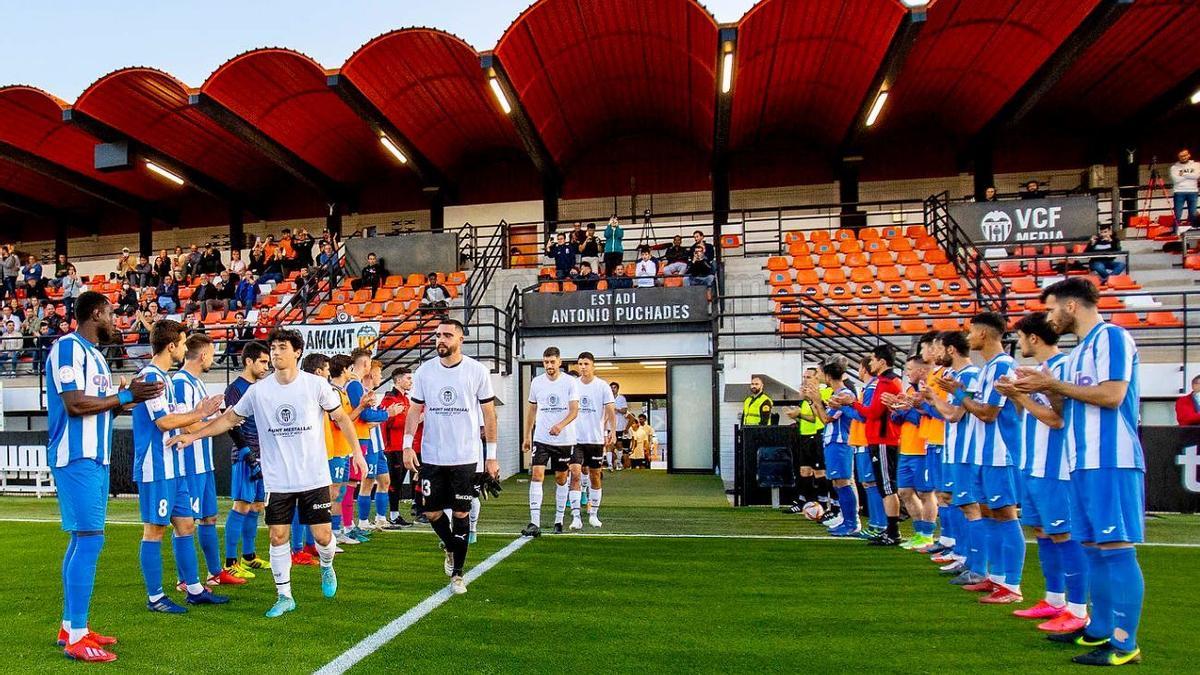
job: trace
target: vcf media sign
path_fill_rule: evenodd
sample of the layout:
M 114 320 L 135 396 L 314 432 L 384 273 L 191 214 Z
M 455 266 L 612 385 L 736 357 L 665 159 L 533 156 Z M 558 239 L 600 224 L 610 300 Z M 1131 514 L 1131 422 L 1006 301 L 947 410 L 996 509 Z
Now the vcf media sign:
M 1055 198 L 955 204 L 950 206 L 949 213 L 974 243 L 981 245 L 1004 245 L 1028 243 L 1034 244 L 1059 241 L 1087 239 L 1095 233 L 1098 222 L 1096 197 L 1089 195 Z

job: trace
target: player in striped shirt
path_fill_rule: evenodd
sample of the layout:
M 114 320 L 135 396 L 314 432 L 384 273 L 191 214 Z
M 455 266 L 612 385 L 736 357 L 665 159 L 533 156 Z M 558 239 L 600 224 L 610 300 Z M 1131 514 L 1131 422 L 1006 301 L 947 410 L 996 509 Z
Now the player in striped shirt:
M 1140 660 L 1136 637 L 1142 609 L 1144 582 L 1134 546 L 1143 540 L 1145 508 L 1144 480 L 1145 462 L 1137 431 L 1139 392 L 1137 347 L 1126 330 L 1103 321 L 1097 309 L 1099 293 L 1089 280 L 1070 277 L 1045 288 L 1040 299 L 1047 304 L 1050 324 L 1060 334 L 1073 333 L 1080 341 L 1069 356 L 1063 381 L 1038 368 L 1020 369 L 1017 386 L 1021 391 L 1046 393 L 1063 411 L 1066 434 L 1065 442 L 1072 489 L 1071 535 L 1084 545 L 1088 561 L 1092 610 L 1089 625 L 1078 632 L 1050 635 L 1051 640 L 1096 648 L 1092 652 L 1074 657 L 1076 663 L 1096 665 L 1122 665 Z
M 187 611 L 164 594 L 162 583 L 162 539 L 169 524 L 174 528 L 173 549 L 178 575 L 185 585 L 187 604 L 224 604 L 229 598 L 213 594 L 200 583 L 198 564 L 193 538 L 195 526 L 182 451 L 168 446 L 167 441 L 178 430 L 196 425 L 219 411 L 222 397 L 216 396 L 204 399 L 190 412 L 177 412 L 173 389 L 166 385 L 161 395 L 134 406 L 133 414 L 134 462 L 133 477 L 138 486 L 139 508 L 144 526 L 139 558 L 148 596 L 147 610 L 178 615 Z M 168 371 L 182 361 L 186 351 L 186 329 L 180 322 L 164 319 L 152 325 L 150 337 L 153 354 L 150 362 L 139 374 L 145 381 L 169 384 Z
M 931 331 L 922 336 L 918 343 L 918 352 L 927 367 L 927 373 L 913 401 L 921 415 L 919 433 L 926 443 L 926 466 L 932 491 L 924 501 L 927 510 L 940 526 L 940 535 L 932 545 L 917 549 L 921 553 L 944 555 L 943 564 L 950 562 L 951 549 L 955 543 L 953 510 L 949 506 L 949 496 L 943 492 L 944 481 L 942 468 L 944 463 L 945 424 L 941 414 L 930 404 L 924 400 L 926 390 L 933 389 L 933 395 L 946 396 L 935 384 L 945 370 L 941 362 L 944 358 L 945 350 L 940 341 L 940 331 Z
M 64 601 L 58 643 L 71 659 L 99 662 L 114 661 L 118 657 L 106 648 L 115 644 L 117 639 L 90 631 L 88 618 L 98 559 L 103 546 L 108 499 L 109 471 L 113 416 L 125 407 L 160 396 L 165 384 L 136 378 L 128 387 L 118 386 L 98 345 L 116 343 L 120 338 L 113 322 L 112 306 L 104 296 L 95 292 L 83 292 L 75 302 L 76 330 L 56 340 L 49 349 L 45 366 L 48 427 L 47 456 L 55 483 L 63 530 L 70 535 L 62 566 Z
M 361 543 L 359 538 L 350 536 L 350 524 L 343 523 L 342 510 L 342 503 L 349 488 L 349 462 L 354 450 L 346 444 L 343 436 L 329 417 L 326 422 L 326 442 L 328 462 L 331 480 L 331 525 L 337 543 L 343 545 L 356 545 Z M 350 405 L 349 400 L 344 388 L 349 381 L 354 361 L 347 355 L 336 355 L 328 360 L 329 380 L 340 400 L 342 411 L 352 420 L 355 415 L 354 407 Z
M 824 459 L 826 476 L 830 479 L 837 496 L 842 522 L 828 531 L 833 536 L 856 536 L 860 530 L 858 514 L 857 494 L 854 484 L 854 451 L 850 444 L 850 427 L 853 420 L 851 406 L 842 406 L 841 401 L 856 400 L 854 388 L 846 379 L 844 364 L 835 360 L 821 365 L 821 377 L 825 385 L 832 390 L 828 408 L 821 389 L 813 383 L 806 383 L 804 394 L 812 406 L 814 414 L 823 424 Z M 838 404 L 832 403 L 836 397 Z
M 384 495 L 383 510 L 378 513 L 386 519 L 387 510 L 386 497 L 386 486 L 389 476 L 386 458 L 379 438 L 375 429 L 389 418 L 389 413 L 376 406 L 377 398 L 373 388 L 366 386 L 370 380 L 371 352 L 363 348 L 357 348 L 350 353 L 354 365 L 352 376 L 345 389 L 351 403 L 359 413 L 354 422 L 361 450 L 367 462 L 367 470 L 357 488 L 357 508 L 358 522 L 351 533 L 368 533 L 376 528 L 369 519 L 372 502 L 372 490 L 379 483 L 383 484 Z
M 211 439 L 203 439 L 183 449 L 184 467 L 201 549 L 209 572 L 207 585 L 245 585 L 246 580 L 235 576 L 224 569 L 216 526 L 218 507 Z M 213 339 L 204 333 L 188 335 L 183 367 L 172 376 L 172 386 L 177 413 L 194 411 L 209 396 L 201 376 L 212 368 L 214 357 Z
M 1032 529 L 1037 538 L 1039 559 L 1045 581 L 1046 597 L 1031 608 L 1014 611 L 1014 615 L 1023 618 L 1046 619 L 1038 628 L 1051 632 L 1073 632 L 1087 624 L 1086 558 L 1081 543 L 1071 538 L 1070 493 L 1069 473 L 1064 450 L 1064 420 L 1044 393 L 1024 394 L 1011 381 L 997 384 L 999 390 L 1023 408 L 1025 440 L 1022 467 L 1023 489 L 1021 521 Z M 1059 336 L 1050 325 L 1044 311 L 1024 316 L 1015 327 L 1022 356 L 1034 359 L 1057 379 L 1065 379 L 1066 356 L 1057 347 Z
M 951 508 L 956 511 L 956 543 L 953 551 L 954 561 L 946 563 L 940 570 L 945 573 L 958 575 L 950 582 L 961 585 L 982 581 L 986 572 L 986 559 L 974 543 L 976 536 L 980 536 L 980 545 L 984 543 L 981 518 L 968 489 L 971 471 L 969 465 L 973 447 L 972 437 L 974 418 L 967 414 L 960 401 L 947 399 L 934 393 L 934 388 L 925 391 L 926 402 L 934 406 L 945 420 L 945 445 L 943 451 L 942 492 L 949 494 Z M 948 331 L 941 334 L 939 340 L 945 353 L 942 363 L 948 368 L 936 383 L 939 390 L 944 390 L 942 383 L 953 377 L 965 391 L 975 390 L 981 370 L 969 359 L 969 347 L 965 334 L 960 331 Z

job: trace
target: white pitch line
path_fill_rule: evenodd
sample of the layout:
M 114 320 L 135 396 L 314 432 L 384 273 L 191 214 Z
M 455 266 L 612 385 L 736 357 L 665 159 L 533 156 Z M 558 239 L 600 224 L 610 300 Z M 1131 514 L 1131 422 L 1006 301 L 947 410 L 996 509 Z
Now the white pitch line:
M 546 535 L 547 539 L 596 538 L 650 538 L 673 539 L 715 539 L 750 540 L 811 541 L 837 543 L 862 541 L 852 537 L 834 537 L 813 535 L 703 534 L 673 533 L 629 533 L 607 532 L 580 532 L 560 535 Z M 1152 542 L 1137 543 L 1137 547 L 1183 548 L 1187 549 L 1200 548 L 1200 543 Z M 0 522 L 56 524 L 60 521 L 35 518 L 0 518 Z M 520 536 L 520 532 L 494 531 L 480 531 L 476 534 L 488 536 Z M 399 531 L 400 534 L 434 534 L 429 530 L 418 528 L 411 528 Z M 126 521 L 107 521 L 107 525 L 143 525 L 139 522 Z M 1028 539 L 1025 544 L 1030 545 L 1036 544 L 1036 539 Z
M 393 639 L 427 615 L 450 599 L 453 595 L 449 586 L 445 586 L 388 624 L 349 649 L 320 669 L 316 671 L 316 675 L 340 675 Z M 527 537 L 519 537 L 468 571 L 464 577 L 464 581 L 469 584 L 528 543 L 532 539 Z

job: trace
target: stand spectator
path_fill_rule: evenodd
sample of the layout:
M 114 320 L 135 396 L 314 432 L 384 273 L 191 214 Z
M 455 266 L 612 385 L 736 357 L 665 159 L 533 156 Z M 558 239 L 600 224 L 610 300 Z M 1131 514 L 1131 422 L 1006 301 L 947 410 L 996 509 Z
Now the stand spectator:
M 176 246 L 174 250 L 174 256 L 172 260 L 172 270 L 177 278 L 183 278 L 184 272 L 188 257 L 188 255 L 181 246 Z
M 237 249 L 232 249 L 230 252 L 230 262 L 228 268 L 229 271 L 239 277 L 247 271 L 248 267 L 246 261 L 242 259 L 241 251 Z
M 122 288 L 118 297 L 118 307 L 117 312 L 122 315 L 131 316 L 139 309 L 139 302 L 137 290 L 130 284 L 127 281 L 122 284 Z
M 354 320 L 348 311 L 344 304 L 339 304 L 337 307 L 334 320 L 334 323 L 349 323 Z
M 179 308 L 179 292 L 178 279 L 174 273 L 163 280 L 159 285 L 156 292 L 157 303 L 160 309 L 165 309 L 168 314 L 174 314 Z
M 66 254 L 61 253 L 57 255 L 55 263 L 55 274 L 53 282 L 56 286 L 60 286 L 64 278 L 68 275 L 71 265 Z
M 1121 252 L 1121 245 L 1119 240 L 1114 234 L 1111 224 L 1101 224 L 1096 235 L 1090 239 L 1085 249 L 1087 253 L 1100 252 Z M 1110 275 L 1118 275 L 1124 273 L 1127 265 L 1113 257 L 1091 258 L 1089 265 L 1090 269 L 1099 276 L 1102 283 L 1107 284 Z
M 683 275 L 687 272 L 690 258 L 689 251 L 682 246 L 682 236 L 676 235 L 673 239 L 671 245 L 665 250 L 664 257 L 666 264 L 663 270 L 664 275 L 675 276 Z
M 613 273 L 608 278 L 608 288 L 612 290 L 632 289 L 633 285 L 633 280 L 627 275 L 623 264 L 615 267 Z
M 297 255 L 293 243 L 293 239 L 290 229 L 284 228 L 278 243 L 282 258 L 282 263 L 285 273 L 289 273 L 298 269 L 297 262 Z
M 976 201 L 985 202 L 999 202 L 996 189 L 994 186 L 987 186 L 984 191 L 984 195 L 982 199 Z
M 169 274 L 171 273 L 173 268 L 170 256 L 168 254 L 166 249 L 162 249 L 152 263 L 153 271 L 153 278 L 151 283 L 156 286 Z
M 374 252 L 368 254 L 366 264 L 361 269 L 359 278 L 352 281 L 350 286 L 355 290 L 360 290 L 368 287 L 373 293 L 381 286 L 386 275 L 386 271 Z
M 300 269 L 299 274 L 296 279 L 296 284 L 297 290 L 293 296 L 291 304 L 295 307 L 300 308 L 306 307 L 312 303 L 318 292 L 318 281 L 316 277 L 312 275 L 310 269 L 306 267 Z
M 45 300 L 47 297 L 45 290 L 39 280 L 32 277 L 28 277 L 24 288 L 25 292 L 25 298 L 30 299 Z
M 26 265 L 21 268 L 22 283 L 26 283 L 32 280 L 40 287 L 43 285 L 43 267 L 34 255 L 29 255 L 27 259 Z
M 421 303 L 422 306 L 426 307 L 443 309 L 448 307 L 451 296 L 449 291 L 443 284 L 438 281 L 436 273 L 430 272 L 427 276 L 427 284 L 423 292 Z
M 15 296 L 17 281 L 21 266 L 20 259 L 13 248 L 9 246 L 3 246 L 0 250 L 0 267 L 3 273 L 3 282 L 5 295 L 10 296 Z
M 214 245 L 210 243 L 206 247 L 201 257 L 199 268 L 200 273 L 212 275 L 222 273 L 225 269 L 220 252 Z
M 581 250 L 584 243 L 586 241 L 587 235 L 580 222 L 575 222 L 569 237 L 569 242 L 574 246 L 577 251 Z
M 318 276 L 324 278 L 328 278 L 331 287 L 336 287 L 340 277 L 340 261 L 336 250 L 331 243 L 327 241 L 323 241 L 321 247 L 321 253 L 317 256 Z
M 593 270 L 599 271 L 600 253 L 600 241 L 596 238 L 595 223 L 589 223 L 586 228 L 584 239 L 579 246 L 579 250 L 580 262 L 587 262 Z
M 283 281 L 284 276 L 283 271 L 283 258 L 282 251 L 276 246 L 267 256 L 265 267 L 260 277 L 260 283 L 266 283 L 277 284 Z
M 579 273 L 572 277 L 572 281 L 575 283 L 578 290 L 596 291 L 599 280 L 599 276 L 594 272 L 590 263 L 586 260 L 580 263 Z
M 237 285 L 234 292 L 234 299 L 230 304 L 231 309 L 241 309 L 250 310 L 256 305 L 258 294 L 258 284 L 255 276 L 252 272 L 248 272 L 242 276 Z
M 296 257 L 296 262 L 299 267 L 312 267 L 314 263 L 313 250 L 315 239 L 308 233 L 306 229 L 299 229 L 292 239 L 292 245 L 295 251 Z
M 139 256 L 138 261 L 133 270 L 129 276 L 130 283 L 139 288 L 150 286 L 153 284 L 153 268 L 146 256 Z
M 1191 392 L 1180 397 L 1175 403 L 1175 410 L 1178 426 L 1200 426 L 1200 374 L 1191 379 Z
M 0 335 L 0 372 L 2 372 L 7 364 L 10 373 L 15 376 L 17 368 L 24 346 L 24 338 L 18 329 L 15 322 L 10 320 L 4 323 L 3 331 Z
M 249 270 L 257 276 L 261 276 L 266 267 L 266 260 L 265 249 L 260 239 L 256 241 L 254 247 L 250 250 L 248 266 Z
M 1045 197 L 1044 193 L 1041 191 L 1039 182 L 1036 180 L 1028 180 L 1025 185 L 1025 190 L 1020 195 L 1020 199 L 1040 199 Z
M 235 324 L 230 330 L 230 337 L 224 352 L 218 360 L 222 363 L 229 361 L 237 362 L 245 345 L 254 339 L 255 327 L 248 322 L 244 311 L 237 311 L 235 315 Z
M 609 220 L 604 232 L 604 263 L 606 276 L 612 276 L 615 268 L 623 264 L 624 256 L 623 240 L 624 234 L 624 229 L 620 227 L 618 218 L 614 215 Z
M 1196 218 L 1198 190 L 1198 179 L 1200 179 L 1200 164 L 1192 160 L 1189 149 L 1182 149 L 1178 155 L 1178 161 L 1170 166 L 1170 173 L 1173 189 L 1173 211 L 1175 215 L 1177 226 L 1194 223 Z
M 575 265 L 576 261 L 577 249 L 572 243 L 567 242 L 565 235 L 562 233 L 558 233 L 554 244 L 550 247 L 550 257 L 554 260 L 556 276 L 556 279 L 561 280 L 568 278 L 572 269 Z
M 130 274 L 133 272 L 136 266 L 136 257 L 132 256 L 129 247 L 123 247 L 115 267 L 115 272 L 118 277 L 124 279 L 128 279 Z
M 141 311 L 137 316 L 132 327 L 132 328 L 138 335 L 138 344 L 149 344 L 149 339 L 150 331 L 154 324 L 159 318 L 157 313 L 150 309 Z
M 70 265 L 66 276 L 62 278 L 60 285 L 63 293 L 62 300 L 67 318 L 70 319 L 75 315 L 73 313 L 75 301 L 83 291 L 83 284 L 74 265 Z
M 697 246 L 703 246 L 704 250 L 704 256 L 707 261 L 711 263 L 715 263 L 715 247 L 710 243 L 706 242 L 704 233 L 699 230 L 695 230 L 693 233 L 693 249 Z
M 649 246 L 643 245 L 639 248 L 639 254 L 640 258 L 635 269 L 634 285 L 637 287 L 654 287 L 657 274 L 657 269 L 655 264 L 651 257 Z
M 705 286 L 709 288 L 713 287 L 715 280 L 715 276 L 712 263 L 705 259 L 702 247 L 697 246 L 693 251 L 693 257 L 687 269 L 688 281 L 689 285 L 694 286 Z

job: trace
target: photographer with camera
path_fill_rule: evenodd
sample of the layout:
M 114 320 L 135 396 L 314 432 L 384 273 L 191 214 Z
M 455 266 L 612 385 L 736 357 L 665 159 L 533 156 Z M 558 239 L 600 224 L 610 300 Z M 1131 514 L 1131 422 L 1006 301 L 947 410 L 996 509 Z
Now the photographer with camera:
M 1114 233 L 1111 224 L 1101 224 L 1097 232 L 1088 242 L 1085 252 L 1090 253 L 1102 252 L 1102 253 L 1122 251 L 1120 242 Z M 1090 260 L 1089 265 L 1091 271 L 1098 275 L 1103 284 L 1107 284 L 1110 276 L 1124 273 L 1127 266 L 1125 262 L 1118 260 L 1114 257 L 1095 257 Z

